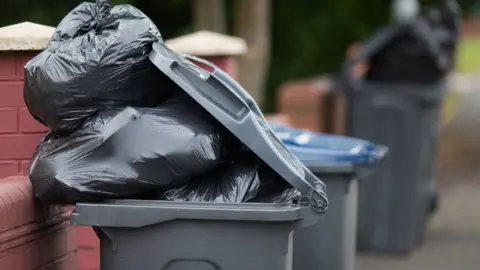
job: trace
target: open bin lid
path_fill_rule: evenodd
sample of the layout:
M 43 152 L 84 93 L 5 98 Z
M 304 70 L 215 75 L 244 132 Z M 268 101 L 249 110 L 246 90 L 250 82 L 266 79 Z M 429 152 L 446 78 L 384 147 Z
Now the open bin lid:
M 343 136 L 319 133 L 308 131 L 270 122 L 271 127 L 279 138 L 285 143 L 292 153 L 296 155 L 308 168 L 314 168 L 325 171 L 334 170 L 349 170 L 351 171 L 360 166 L 367 167 L 372 167 L 380 163 L 388 152 L 388 148 L 384 146 L 378 145 L 365 140 Z
M 318 213 L 322 213 L 326 211 L 328 203 L 325 184 L 321 181 L 294 155 L 284 146 L 271 129 L 253 98 L 232 78 L 227 74 L 208 61 L 194 57 L 182 55 L 172 51 L 160 42 L 154 44 L 150 57 L 151 62 L 161 71 L 171 79 L 191 97 L 277 173 L 298 190 L 310 201 L 312 210 Z M 189 60 L 197 61 L 212 68 L 212 72 L 205 70 Z

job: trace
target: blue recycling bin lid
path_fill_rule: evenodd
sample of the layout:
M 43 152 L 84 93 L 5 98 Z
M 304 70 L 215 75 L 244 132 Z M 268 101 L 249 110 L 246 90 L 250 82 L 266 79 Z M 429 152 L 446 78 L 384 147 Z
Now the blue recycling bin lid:
M 388 152 L 388 148 L 365 140 L 350 137 L 313 132 L 308 130 L 299 129 L 273 122 L 268 122 L 277 136 L 287 147 L 296 156 L 309 168 L 321 168 L 325 169 L 332 168 L 347 168 L 354 169 L 360 167 L 374 167 L 380 163 Z

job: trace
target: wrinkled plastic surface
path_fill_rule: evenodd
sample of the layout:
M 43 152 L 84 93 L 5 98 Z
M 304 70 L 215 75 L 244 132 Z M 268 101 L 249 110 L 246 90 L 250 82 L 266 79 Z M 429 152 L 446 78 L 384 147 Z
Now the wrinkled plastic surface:
M 227 163 L 207 174 L 191 181 L 184 186 L 177 188 L 169 189 L 160 194 L 160 198 L 171 201 L 209 202 L 228 203 L 237 203 L 246 202 L 256 197 L 260 185 L 260 181 L 257 170 L 259 164 L 254 156 L 252 160 L 242 160 L 238 158 L 236 161 Z
M 293 205 L 297 203 L 301 200 L 302 196 L 300 192 L 286 183 L 280 178 L 270 179 L 267 175 L 260 176 L 258 169 L 258 165 L 241 162 L 226 164 L 211 172 L 188 183 L 184 186 L 163 191 L 157 195 L 157 198 L 164 200 L 175 201 L 232 203 L 250 202 L 263 203 L 287 203 Z
M 348 163 L 354 165 L 366 165 L 370 166 L 379 164 L 384 158 L 388 152 L 388 148 L 384 146 L 375 144 L 365 140 L 343 136 L 319 133 L 302 129 L 298 129 L 285 125 L 274 123 L 269 124 L 280 139 L 301 161 L 315 161 L 326 164 L 335 164 Z
M 293 205 L 298 204 L 302 199 L 302 194 L 296 189 L 292 187 L 286 186 L 282 188 L 284 189 L 278 189 L 274 191 L 276 192 L 271 191 L 269 192 L 265 190 L 265 191 L 262 189 L 263 192 L 259 193 L 258 197 L 253 199 L 251 202 L 256 202 L 265 203 L 269 202 L 276 203 L 285 203 Z
M 106 1 L 97 1 L 97 3 L 82 3 L 69 13 L 61 22 L 56 29 L 46 49 L 27 63 L 25 69 L 24 98 L 30 113 L 39 121 L 58 133 L 59 132 L 69 133 L 85 119 L 101 109 L 124 106 L 145 107 L 153 107 L 159 104 L 168 94 L 169 87 L 159 88 L 159 85 L 165 86 L 168 82 L 163 75 L 156 70 L 147 58 L 153 42 L 161 41 L 161 36 L 157 28 L 147 16 L 133 6 L 127 5 L 113 6 Z
M 459 35 L 460 21 L 460 13 L 458 5 L 455 1 L 446 0 L 444 4 L 440 7 L 429 10 L 407 25 L 396 25 L 387 29 L 386 32 L 395 32 L 386 44 L 378 51 L 373 54 L 369 63 L 370 66 L 366 76 L 368 80 L 374 81 L 428 84 L 434 83 L 445 76 L 452 68 L 457 41 Z M 385 32 L 380 31 L 377 35 L 385 35 Z M 373 45 L 367 43 L 365 46 Z
M 297 205 L 304 202 L 305 197 L 302 193 L 287 182 L 283 180 L 281 176 L 277 173 L 264 164 L 265 165 L 259 167 L 258 171 L 260 179 L 260 185 L 256 197 L 249 201 L 255 203 L 286 203 L 292 205 Z
M 163 191 L 158 194 L 156 198 L 172 201 L 207 202 L 230 203 L 252 202 L 263 203 L 285 203 L 293 205 L 301 200 L 301 193 L 286 182 L 276 173 L 264 163 L 246 147 L 240 147 L 237 153 L 233 154 L 232 161 L 226 162 L 218 168 L 210 172 L 191 181 L 182 187 L 169 189 Z
M 62 204 L 118 198 L 140 198 L 160 189 L 184 185 L 191 179 L 214 169 L 221 164 L 229 153 L 232 143 L 214 119 L 186 95 L 178 95 L 166 101 L 156 108 L 135 108 L 113 109 L 102 111 L 87 121 L 76 131 L 66 137 L 55 138 L 48 135 L 40 144 L 33 158 L 30 170 L 30 179 L 38 198 L 45 202 L 58 203 Z

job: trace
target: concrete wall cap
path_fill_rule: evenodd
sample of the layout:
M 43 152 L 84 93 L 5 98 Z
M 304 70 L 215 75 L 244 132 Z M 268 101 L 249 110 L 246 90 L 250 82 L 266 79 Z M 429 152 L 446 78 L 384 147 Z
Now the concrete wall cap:
M 29 22 L 20 23 L 0 28 L 0 51 L 28 51 L 41 50 L 45 49 L 49 41 L 55 30 L 55 28 L 53 27 L 37 24 Z
M 201 31 L 168 40 L 165 42 L 166 46 L 175 51 L 181 53 L 199 56 L 228 56 L 241 55 L 247 52 L 247 44 L 242 38 L 225 35 L 209 31 Z

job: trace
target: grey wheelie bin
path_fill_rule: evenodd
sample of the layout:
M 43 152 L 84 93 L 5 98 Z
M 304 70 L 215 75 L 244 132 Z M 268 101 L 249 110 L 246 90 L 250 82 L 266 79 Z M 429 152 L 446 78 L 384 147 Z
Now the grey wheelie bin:
M 94 226 L 100 240 L 101 250 L 101 270 L 131 270 L 135 269 L 150 270 L 246 270 L 284 270 L 291 269 L 292 253 L 292 232 L 295 226 L 306 226 L 314 224 L 327 209 L 327 201 L 325 185 L 300 162 L 282 143 L 274 134 L 253 100 L 233 79 L 210 63 L 201 59 L 183 56 L 171 51 L 162 44 L 154 44 L 150 59 L 155 66 L 174 81 L 191 97 L 224 126 L 279 176 L 278 181 L 287 182 L 302 193 L 302 198 L 293 204 L 253 203 L 226 204 L 222 203 L 201 203 L 129 200 L 120 200 L 97 203 L 87 203 L 77 204 L 71 219 L 72 224 Z M 194 64 L 189 59 L 211 66 L 214 71 L 210 73 Z
M 445 76 L 452 66 L 452 60 L 458 34 L 457 11 L 454 1 L 445 1 L 445 5 L 434 13 L 420 16 L 409 22 L 399 23 L 383 29 L 364 43 L 363 49 L 358 57 L 345 65 L 341 78 L 339 88 L 347 94 L 349 104 L 348 135 L 364 139 L 387 146 L 389 150 L 389 158 L 365 181 L 360 190 L 359 201 L 358 248 L 384 252 L 407 253 L 411 251 L 421 242 L 432 207 L 436 202 L 436 188 L 434 174 L 434 167 L 440 114 L 445 91 Z M 350 71 L 351 66 L 361 62 L 366 62 L 370 65 L 367 73 L 361 78 L 352 78 Z
M 359 180 L 369 174 L 383 159 L 387 152 L 387 148 L 362 140 L 340 136 L 316 133 L 274 125 L 273 127 L 279 137 L 294 154 L 314 173 L 327 185 L 329 196 L 329 210 L 319 222 L 312 226 L 294 229 L 293 270 L 325 269 L 348 270 L 355 270 L 357 210 Z

